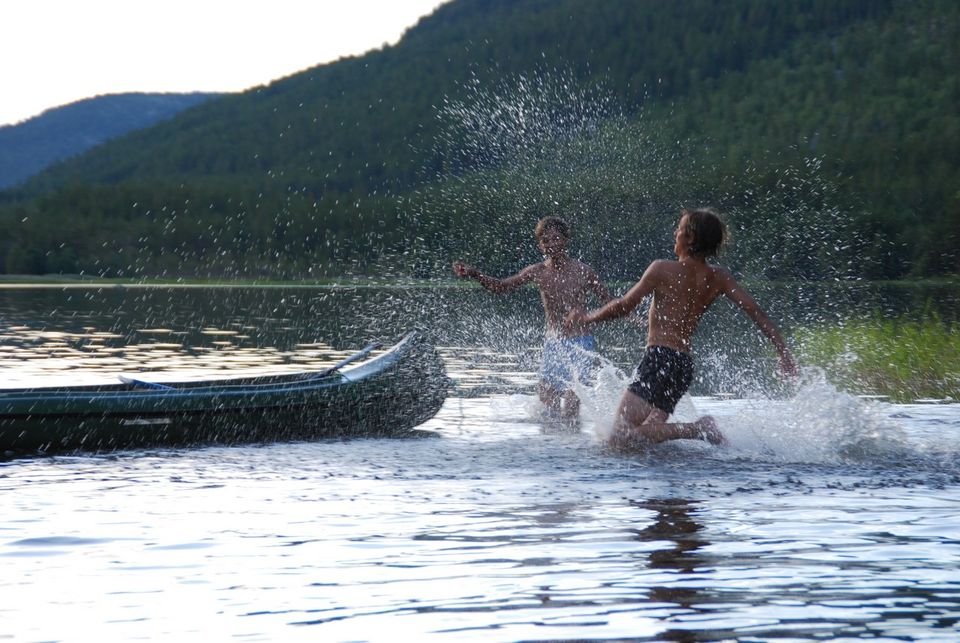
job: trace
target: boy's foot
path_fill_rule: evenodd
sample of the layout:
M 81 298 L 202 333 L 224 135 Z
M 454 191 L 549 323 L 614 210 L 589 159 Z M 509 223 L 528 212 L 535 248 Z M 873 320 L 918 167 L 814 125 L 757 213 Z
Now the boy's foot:
M 703 416 L 695 422 L 695 426 L 699 429 L 700 434 L 700 438 L 714 445 L 727 445 L 728 441 L 718 427 L 715 419 L 711 416 Z

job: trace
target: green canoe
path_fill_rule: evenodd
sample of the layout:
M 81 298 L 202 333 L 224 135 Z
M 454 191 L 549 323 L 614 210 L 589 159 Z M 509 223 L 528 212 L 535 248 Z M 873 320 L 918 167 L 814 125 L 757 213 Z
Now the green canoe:
M 435 348 L 412 332 L 387 351 L 361 364 L 347 368 L 342 367 L 369 352 L 372 347 L 326 371 L 197 382 L 154 384 L 131 379 L 115 385 L 0 390 L 0 453 L 11 455 L 81 450 L 97 451 L 156 446 L 179 446 L 301 440 L 343 436 L 397 436 L 412 433 L 414 428 L 436 414 L 447 395 L 448 381 L 443 363 Z

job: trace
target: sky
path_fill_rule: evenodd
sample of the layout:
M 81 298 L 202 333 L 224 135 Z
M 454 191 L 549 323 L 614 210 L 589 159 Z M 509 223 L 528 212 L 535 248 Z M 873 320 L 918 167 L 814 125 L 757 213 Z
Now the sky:
M 0 125 L 20 122 L 47 109 L 101 94 L 133 92 L 241 91 L 313 66 L 396 42 L 404 31 L 441 4 L 444 0 L 1 0 L 0 15 Z

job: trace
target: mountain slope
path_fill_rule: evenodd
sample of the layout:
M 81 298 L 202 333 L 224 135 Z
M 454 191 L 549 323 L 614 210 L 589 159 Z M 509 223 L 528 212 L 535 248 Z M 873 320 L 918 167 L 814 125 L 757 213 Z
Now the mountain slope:
M 205 107 L 159 127 L 115 143 L 46 175 L 36 186 L 42 191 L 66 182 L 111 182 L 132 177 L 237 174 L 285 171 L 316 178 L 332 173 L 337 188 L 368 188 L 383 174 L 409 185 L 409 144 L 431 147 L 438 105 L 467 81 L 489 82 L 514 74 L 542 69 L 569 68 L 582 83 L 602 79 L 634 107 L 650 96 L 669 98 L 684 95 L 704 80 L 716 78 L 787 49 L 795 39 L 807 33 L 836 30 L 858 19 L 890 13 L 890 0 L 840 0 L 836 2 L 771 3 L 767 0 L 688 0 L 670 4 L 616 0 L 587 5 L 580 0 L 459 0 L 444 5 L 409 31 L 398 45 L 309 70 Z M 369 163 L 382 160 L 386 170 L 363 172 Z
M 39 115 L 19 123 L 0 127 L 0 189 L 15 185 L 45 169 L 54 163 L 80 154 L 109 140 L 139 129 L 146 128 L 218 95 L 209 93 L 168 94 L 129 93 L 94 97 L 48 110 Z

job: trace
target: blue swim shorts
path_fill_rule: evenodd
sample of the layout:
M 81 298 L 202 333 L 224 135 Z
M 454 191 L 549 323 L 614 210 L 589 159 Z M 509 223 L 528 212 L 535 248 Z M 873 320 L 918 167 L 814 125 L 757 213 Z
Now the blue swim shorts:
M 591 334 L 572 338 L 547 338 L 544 343 L 540 375 L 540 379 L 556 390 L 563 391 L 571 389 L 575 380 L 585 384 L 589 382 L 596 362 L 596 340 Z

